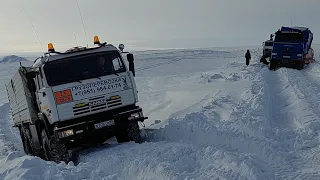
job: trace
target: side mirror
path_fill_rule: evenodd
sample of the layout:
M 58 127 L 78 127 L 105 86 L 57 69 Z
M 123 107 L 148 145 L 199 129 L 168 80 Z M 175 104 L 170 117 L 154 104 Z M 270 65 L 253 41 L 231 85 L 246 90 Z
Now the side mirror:
M 123 52 L 124 48 L 124 44 L 119 44 L 119 46 L 118 47 L 121 52 Z
M 134 57 L 132 53 L 128 53 L 127 55 L 127 59 L 130 63 L 131 60 L 133 62 L 134 61 Z
M 129 53 L 127 55 L 127 59 L 129 63 L 129 69 L 133 74 L 134 77 L 135 75 L 134 60 L 134 58 L 133 54 Z

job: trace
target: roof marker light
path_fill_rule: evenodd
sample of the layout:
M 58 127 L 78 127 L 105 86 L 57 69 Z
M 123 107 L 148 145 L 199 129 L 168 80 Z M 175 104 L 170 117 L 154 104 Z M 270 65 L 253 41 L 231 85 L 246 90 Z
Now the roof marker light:
M 52 43 L 49 43 L 48 46 L 48 52 L 55 52 L 55 50 Z
M 94 44 L 100 44 L 100 42 L 98 36 L 94 36 Z

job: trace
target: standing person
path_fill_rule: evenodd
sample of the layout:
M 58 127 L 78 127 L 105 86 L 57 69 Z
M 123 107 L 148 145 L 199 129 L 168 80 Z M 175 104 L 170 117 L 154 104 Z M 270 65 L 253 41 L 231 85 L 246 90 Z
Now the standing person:
M 249 63 L 250 59 L 251 59 L 251 55 L 248 49 L 245 55 L 246 60 L 246 64 L 248 67 Z

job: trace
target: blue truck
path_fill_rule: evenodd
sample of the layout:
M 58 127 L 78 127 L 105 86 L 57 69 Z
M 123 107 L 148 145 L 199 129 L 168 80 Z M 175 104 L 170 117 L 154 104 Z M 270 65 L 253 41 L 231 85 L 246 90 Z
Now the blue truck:
M 304 68 L 304 65 L 310 63 L 310 58 L 312 59 L 314 58 L 309 55 L 313 56 L 313 49 L 312 51 L 311 46 L 313 39 L 313 34 L 309 28 L 303 27 L 286 27 L 282 26 L 276 33 L 275 31 L 275 37 L 273 45 L 271 58 L 270 61 L 270 70 L 276 70 L 277 67 L 289 67 L 300 70 Z

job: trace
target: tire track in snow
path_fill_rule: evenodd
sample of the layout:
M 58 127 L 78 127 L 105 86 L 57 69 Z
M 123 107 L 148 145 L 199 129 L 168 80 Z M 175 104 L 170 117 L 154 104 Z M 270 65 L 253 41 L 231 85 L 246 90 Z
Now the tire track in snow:
M 294 83 L 290 83 L 292 75 L 286 75 L 280 72 L 282 71 L 272 72 L 264 68 L 261 72 L 257 73 L 256 79 L 253 82 L 252 88 L 250 93 L 251 97 L 247 100 L 241 101 L 235 109 L 232 123 L 228 125 L 224 124 L 225 128 L 229 127 L 230 137 L 242 137 L 238 140 L 245 139 L 253 142 L 243 142 L 244 146 L 250 145 L 258 151 L 256 152 L 244 147 L 238 146 L 231 141 L 229 143 L 240 151 L 252 153 L 256 155 L 268 164 L 267 166 L 271 168 L 273 173 L 277 178 L 292 179 L 319 179 L 319 158 L 313 157 L 319 154 L 319 148 L 314 148 L 315 153 L 311 153 L 307 151 L 300 151 L 301 148 L 318 146 L 318 139 L 312 139 L 308 133 L 300 132 L 306 129 L 304 123 L 297 124 L 300 118 L 310 117 L 310 109 L 306 116 L 298 117 L 299 114 L 290 112 L 290 107 L 297 104 L 291 104 L 294 99 L 286 92 L 295 90 Z M 298 97 L 304 94 L 296 91 L 295 96 Z M 308 102 L 315 102 L 310 98 Z M 319 121 L 319 116 L 317 116 L 317 121 Z M 312 167 L 315 167 L 312 172 Z M 311 123 L 313 125 L 318 123 Z
M 282 157 L 283 161 L 281 165 L 277 164 L 273 164 L 272 167 L 274 172 L 277 177 L 285 179 L 319 179 L 319 165 L 320 161 L 318 156 L 320 150 L 319 147 L 318 133 L 314 133 L 318 130 L 319 114 L 316 110 L 318 105 L 310 95 L 314 93 L 318 86 L 302 75 L 301 71 L 294 70 L 292 69 L 282 68 L 278 70 L 266 72 L 265 80 L 269 87 L 269 97 L 270 101 L 269 105 L 270 109 L 271 121 L 273 135 L 268 137 L 276 142 L 277 150 L 282 152 Z
M 313 112 L 312 116 L 308 116 L 308 119 L 303 119 L 302 118 L 301 123 L 307 130 L 316 131 L 320 130 L 320 111 L 319 113 L 320 105 L 320 99 L 316 98 L 320 96 L 320 85 L 309 76 L 305 74 L 301 71 L 297 71 L 290 69 L 283 69 L 282 74 L 287 80 L 293 88 L 298 99 L 298 100 L 303 101 L 307 104 L 304 110 L 310 110 Z
M 270 131 L 272 134 L 266 136 L 275 143 L 274 156 L 279 156 L 280 159 L 282 159 L 280 163 L 275 163 L 271 161 L 270 164 L 276 177 L 283 179 L 300 179 L 301 177 L 308 178 L 312 178 L 309 176 L 301 173 L 300 169 L 303 164 L 298 162 L 304 159 L 300 159 L 299 155 L 295 150 L 296 144 L 300 137 L 298 129 L 302 127 L 295 122 L 297 114 L 290 111 L 294 97 L 292 93 L 294 88 L 288 83 L 286 78 L 281 72 L 281 70 L 276 71 L 272 71 L 266 70 L 264 78 L 265 80 L 266 91 L 268 91 L 268 103 L 265 104 L 265 108 L 269 110 L 268 114 L 269 114 L 268 120 L 270 124 Z
M 320 165 L 320 152 L 319 141 L 320 119 L 320 114 L 319 110 L 320 106 L 319 95 L 320 86 L 319 85 L 310 74 L 306 73 L 307 69 L 300 71 L 289 69 L 282 69 L 281 73 L 292 87 L 294 90 L 295 97 L 299 100 L 299 111 L 303 110 L 302 114 L 304 113 L 305 115 L 297 118 L 302 127 L 302 131 L 300 132 L 300 136 L 297 140 L 295 148 L 296 154 L 298 155 L 301 162 L 300 165 L 297 161 L 291 162 L 301 167 L 302 171 L 306 172 L 305 176 L 308 174 L 315 179 L 319 179 Z

